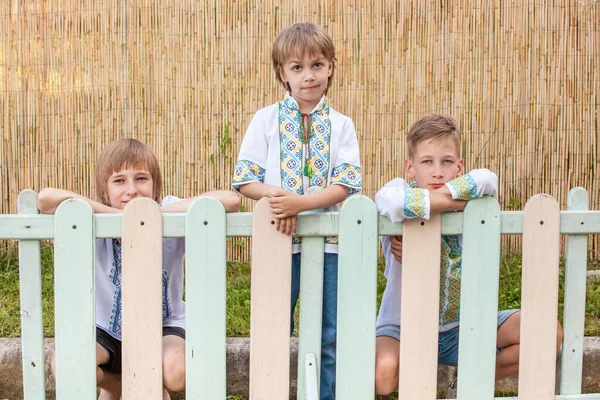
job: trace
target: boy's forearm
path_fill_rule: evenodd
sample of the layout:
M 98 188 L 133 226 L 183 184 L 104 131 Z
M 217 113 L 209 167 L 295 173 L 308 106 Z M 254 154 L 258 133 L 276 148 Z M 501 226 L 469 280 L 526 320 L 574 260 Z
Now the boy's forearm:
M 259 200 L 265 197 L 271 197 L 273 194 L 282 190 L 280 187 L 272 185 L 259 182 L 253 182 L 246 184 L 239 186 L 239 190 L 244 196 L 254 200 Z
M 78 194 L 67 190 L 52 188 L 45 188 L 39 192 L 37 202 L 38 208 L 42 214 L 54 214 L 58 206 L 64 201 L 71 198 L 81 199 L 91 205 L 95 213 L 117 213 L 121 210 L 100 203 Z
M 435 190 L 429 192 L 430 204 L 430 213 L 437 213 L 451 211 L 461 211 L 465 208 L 467 201 L 461 200 L 454 200 L 449 190 L 444 186 L 442 188 Z
M 231 191 L 215 190 L 217 191 L 210 191 L 197 196 L 160 207 L 163 213 L 185 213 L 194 200 L 199 197 L 210 197 L 220 201 L 228 212 L 235 212 L 239 211 L 240 205 L 240 200 L 238 195 Z
M 302 211 L 315 210 L 313 209 L 327 208 L 343 201 L 348 197 L 349 188 L 343 185 L 336 184 L 328 187 L 314 194 L 302 196 Z

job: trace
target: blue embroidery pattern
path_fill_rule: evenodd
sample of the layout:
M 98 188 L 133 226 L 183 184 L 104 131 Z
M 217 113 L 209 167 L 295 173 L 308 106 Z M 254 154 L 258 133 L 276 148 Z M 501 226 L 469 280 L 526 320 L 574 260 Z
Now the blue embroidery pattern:
M 349 187 L 350 189 L 349 194 L 352 194 L 360 192 L 362 185 L 361 171 L 360 167 L 355 166 L 347 163 L 344 163 L 339 166 L 333 168 L 331 182 L 334 183 L 338 183 Z
M 238 160 L 234 169 L 234 176 L 232 182 L 236 189 L 239 189 L 239 185 L 235 186 L 237 184 L 254 181 L 264 182 L 265 176 L 265 169 L 259 166 L 259 165 L 248 160 Z
M 168 291 L 169 278 L 166 271 L 163 270 L 162 282 L 163 300 L 162 313 L 163 321 L 171 315 L 172 313 L 171 305 L 169 300 Z
M 459 321 L 460 315 L 460 298 L 462 267 L 462 250 L 457 235 L 443 235 L 441 241 L 441 260 L 440 283 L 439 324 L 444 325 Z
M 407 218 L 426 218 L 426 190 L 418 188 L 407 188 L 404 192 L 404 213 Z
M 471 175 L 467 174 L 454 179 L 446 184 L 449 185 L 452 192 L 455 193 L 455 199 L 464 200 L 471 200 L 477 198 L 477 187 L 475 182 Z
M 108 329 L 112 332 L 119 334 L 122 334 L 122 305 L 121 298 L 122 300 L 121 281 L 122 266 L 121 249 L 121 242 L 117 239 L 112 239 L 113 249 L 113 264 L 110 275 L 110 279 L 115 286 L 115 291 L 113 295 L 113 304 L 110 321 Z

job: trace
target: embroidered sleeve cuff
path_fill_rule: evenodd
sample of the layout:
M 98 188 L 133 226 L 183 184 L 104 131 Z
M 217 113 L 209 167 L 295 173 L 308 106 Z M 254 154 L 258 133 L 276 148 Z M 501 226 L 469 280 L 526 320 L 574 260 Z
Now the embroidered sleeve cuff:
M 349 187 L 349 195 L 353 194 L 360 193 L 362 189 L 361 169 L 357 166 L 352 165 L 347 163 L 343 163 L 342 165 L 333 168 L 331 180 L 331 185 L 336 184 L 340 184 Z
M 264 183 L 265 173 L 265 169 L 261 167 L 257 164 L 247 160 L 238 160 L 234 170 L 234 176 L 232 180 L 232 187 L 239 192 L 239 188 L 241 185 L 253 182 L 259 182 Z
M 430 205 L 429 190 L 418 188 L 406 188 L 404 194 L 404 213 L 406 218 L 419 218 L 430 219 Z
M 471 200 L 477 197 L 477 186 L 474 180 L 470 174 L 466 174 L 446 183 L 446 186 L 449 190 L 452 195 L 452 198 L 456 200 Z

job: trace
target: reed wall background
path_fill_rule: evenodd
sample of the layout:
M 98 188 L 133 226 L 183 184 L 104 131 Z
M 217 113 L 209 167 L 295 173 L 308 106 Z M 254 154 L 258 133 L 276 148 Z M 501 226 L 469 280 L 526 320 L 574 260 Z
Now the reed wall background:
M 17 194 L 24 188 L 62 187 L 95 197 L 94 162 L 104 145 L 121 137 L 135 137 L 148 143 L 156 152 L 164 169 L 165 192 L 186 197 L 211 189 L 228 189 L 242 136 L 254 112 L 282 98 L 284 92 L 275 81 L 270 62 L 270 46 L 277 32 L 291 23 L 307 20 L 323 25 L 333 38 L 337 49 L 338 70 L 329 97 L 331 106 L 354 119 L 360 143 L 365 195 L 372 197 L 387 180 L 404 174 L 405 136 L 411 124 L 427 112 L 448 113 L 457 116 L 464 134 L 463 151 L 467 169 L 485 166 L 497 172 L 500 180 L 500 202 L 503 209 L 521 209 L 529 196 L 543 191 L 557 197 L 564 209 L 569 188 L 582 185 L 589 191 L 591 208 L 600 210 L 600 73 L 600 2 L 593 0 L 525 1 L 372 1 L 274 1 L 217 0 L 213 1 L 165 0 L 158 2 L 135 0 L 43 0 L 29 1 L 3 0 L 0 10 L 0 213 L 15 213 Z M 230 244 L 230 258 L 246 257 L 246 239 Z M 599 255 L 598 235 L 590 240 L 592 253 Z M 249 202 L 243 203 L 246 211 L 252 210 Z

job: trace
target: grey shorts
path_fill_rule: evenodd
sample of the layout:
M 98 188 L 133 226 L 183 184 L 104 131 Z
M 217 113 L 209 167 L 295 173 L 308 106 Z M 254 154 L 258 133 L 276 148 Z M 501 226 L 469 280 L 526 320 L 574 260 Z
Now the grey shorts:
M 456 327 L 444 332 L 440 332 L 438 338 L 438 363 L 445 365 L 457 365 L 458 359 L 459 326 Z M 399 341 L 400 341 L 400 326 L 396 325 L 388 325 L 379 327 L 376 331 L 376 337 L 384 336 L 391 337 Z M 497 325 L 498 329 L 511 316 L 521 310 L 517 309 L 512 309 L 510 310 L 503 310 L 498 312 L 497 321 Z M 497 354 L 501 353 L 503 349 L 497 347 Z

